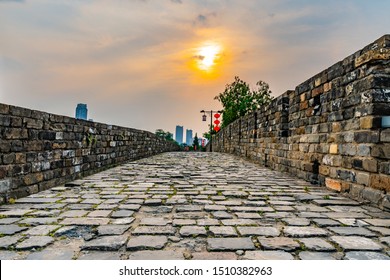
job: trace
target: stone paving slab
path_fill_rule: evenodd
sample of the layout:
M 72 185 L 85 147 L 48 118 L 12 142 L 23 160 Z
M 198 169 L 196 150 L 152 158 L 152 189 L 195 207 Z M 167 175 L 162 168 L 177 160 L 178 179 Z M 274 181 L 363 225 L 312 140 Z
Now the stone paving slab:
M 301 238 L 297 240 L 302 243 L 307 250 L 314 251 L 336 251 L 336 248 L 328 242 L 323 239 L 319 238 Z
M 182 252 L 172 251 L 136 251 L 138 252 L 131 253 L 129 256 L 129 260 L 185 260 L 184 256 Z
M 112 251 L 116 251 L 126 244 L 127 238 L 126 236 L 106 236 L 102 237 L 99 237 L 90 241 L 86 242 L 81 248 L 83 250 L 95 250 Z
M 291 254 L 283 251 L 250 251 L 246 252 L 242 259 L 247 260 L 293 260 L 294 258 Z
M 230 237 L 234 237 L 238 236 L 238 234 L 235 229 L 234 227 L 228 226 L 210 226 L 209 231 L 215 236 Z
M 40 248 L 43 248 L 50 244 L 54 242 L 54 240 L 52 237 L 48 236 L 33 236 L 24 240 L 20 243 L 15 246 L 16 249 L 21 250 L 28 250 Z
M 5 236 L 0 238 L 0 248 L 2 249 L 6 249 L 12 246 L 13 245 L 15 245 L 18 241 L 22 239 L 22 237 L 20 236 L 14 235 L 16 236 Z
M 266 236 L 275 237 L 280 235 L 280 231 L 277 228 L 273 227 L 253 227 L 247 226 L 249 227 L 237 227 L 238 232 L 243 236 Z
M 327 229 L 337 234 L 342 235 L 348 236 L 352 235 L 370 237 L 375 237 L 376 235 L 376 234 L 369 230 L 365 228 L 359 227 L 328 227 Z
M 354 251 L 352 252 L 347 252 L 344 258 L 346 260 L 390 260 L 390 257 L 384 254 L 376 252 L 366 251 Z
M 65 225 L 93 225 L 95 226 L 108 224 L 110 220 L 107 218 L 65 218 L 64 220 L 60 222 L 60 224 Z
M 290 251 L 294 251 L 300 248 L 300 244 L 298 242 L 291 238 L 283 237 L 276 237 L 272 238 L 258 238 L 262 248 L 266 250 L 279 250 Z
M 55 225 L 41 225 L 34 227 L 22 233 L 25 235 L 48 235 L 52 232 L 59 228 L 61 226 Z
M 207 236 L 207 232 L 205 228 L 206 227 L 196 226 L 184 226 L 182 227 L 181 227 L 179 232 L 182 237 L 186 237 L 190 236 L 194 237 L 199 236 Z
M 353 236 L 331 236 L 330 240 L 336 243 L 342 248 L 345 250 L 360 250 L 375 251 L 379 251 L 383 249 L 379 244 L 372 240 L 365 237 Z
M 200 253 L 193 253 L 192 255 L 192 259 L 195 260 L 237 260 L 237 256 L 235 253 L 231 252 L 202 252 Z
M 273 171 L 231 155 L 215 153 L 167 153 L 127 163 L 88 177 L 17 200 L 14 204 L 0 205 L 0 259 L 163 259 L 357 259 L 387 259 L 390 255 L 390 213 L 369 205 L 355 201 L 314 185 L 308 186 L 307 182 Z
M 254 244 L 251 239 L 252 238 L 232 238 L 228 237 L 230 238 L 208 238 L 207 242 L 208 244 L 208 250 L 211 251 L 227 251 L 246 250 L 254 250 L 255 248 Z
M 285 236 L 298 237 L 306 237 L 323 236 L 327 236 L 328 234 L 329 233 L 325 230 L 320 228 L 312 227 L 304 227 L 290 226 L 286 226 L 283 231 L 287 235 Z
M 11 235 L 22 232 L 23 231 L 27 229 L 27 227 L 23 227 L 13 224 L 9 224 L 11 225 L 0 225 L 0 234 L 3 235 Z
M 163 249 L 166 244 L 168 240 L 166 236 L 139 236 L 131 238 L 127 244 L 127 250 L 140 250 L 151 249 L 149 250 Z
M 121 235 L 125 233 L 130 227 L 129 225 L 116 225 L 111 224 L 107 225 L 101 225 L 98 227 L 97 228 L 98 235 L 102 236 L 103 235 Z
M 174 227 L 170 226 L 139 226 L 133 231 L 132 232 L 133 235 L 174 235 L 176 231 Z
M 36 252 L 34 252 L 28 255 L 26 259 L 29 260 L 72 260 L 75 254 L 76 253 L 72 250 L 68 249 L 65 248 L 60 250 L 54 249 L 45 248 L 44 250 Z
M 118 252 L 109 252 L 95 251 L 87 252 L 89 251 L 85 252 L 82 252 L 78 258 L 76 259 L 81 260 L 120 260 L 122 254 Z
M 335 260 L 337 259 L 335 255 L 331 253 L 321 252 L 309 252 L 305 251 L 299 253 L 299 258 L 302 260 Z

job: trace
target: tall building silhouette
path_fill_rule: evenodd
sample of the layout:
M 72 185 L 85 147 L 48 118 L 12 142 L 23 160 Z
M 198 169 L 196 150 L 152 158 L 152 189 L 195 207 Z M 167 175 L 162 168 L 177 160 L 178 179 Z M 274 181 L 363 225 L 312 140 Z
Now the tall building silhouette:
M 80 119 L 87 120 L 88 111 L 87 106 L 87 104 L 85 104 L 79 103 L 78 105 L 77 103 L 76 112 L 76 116 L 75 114 L 76 119 Z
M 177 125 L 176 128 L 175 140 L 180 144 L 184 143 L 183 142 L 183 126 L 181 126 Z
M 193 142 L 193 131 L 189 129 L 186 129 L 186 143 L 188 146 L 192 146 Z

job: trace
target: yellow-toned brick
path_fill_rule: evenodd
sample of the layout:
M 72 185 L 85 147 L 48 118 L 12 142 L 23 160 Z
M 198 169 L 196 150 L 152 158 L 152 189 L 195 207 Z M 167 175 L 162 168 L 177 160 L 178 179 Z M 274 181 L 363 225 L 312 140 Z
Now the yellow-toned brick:
M 332 124 L 332 132 L 340 132 L 341 130 L 341 124 L 339 122 L 335 122 L 333 123 Z
M 365 117 L 361 117 L 360 120 L 360 128 L 363 129 L 369 129 L 373 127 L 373 117 L 371 116 L 367 116 Z
M 336 144 L 331 144 L 329 149 L 329 153 L 332 154 L 337 154 L 338 152 L 338 145 Z
M 324 92 L 326 92 L 330 91 L 332 87 L 330 81 L 329 83 L 325 83 L 324 86 Z
M 342 185 L 340 181 L 329 178 L 326 178 L 325 181 L 326 187 L 333 190 L 340 192 L 342 189 Z
M 380 174 L 372 174 L 370 178 L 370 187 L 388 192 L 390 191 L 390 175 Z

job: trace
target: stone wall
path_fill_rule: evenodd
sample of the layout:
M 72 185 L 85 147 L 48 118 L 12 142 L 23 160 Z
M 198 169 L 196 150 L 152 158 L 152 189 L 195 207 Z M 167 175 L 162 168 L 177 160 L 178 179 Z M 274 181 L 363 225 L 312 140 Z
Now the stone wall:
M 0 202 L 2 203 L 12 198 L 16 198 L 26 196 L 102 170 L 124 162 L 141 158 L 164 152 L 178 150 L 179 146 L 160 138 L 150 132 L 86 121 L 8 105 L 0 104 Z
M 225 152 L 247 157 L 265 166 L 278 170 L 290 173 L 313 183 L 318 183 L 336 191 L 345 192 L 358 199 L 367 200 L 384 208 L 390 209 L 390 128 L 382 128 L 382 118 L 390 115 L 390 35 L 385 35 L 376 41 L 297 86 L 294 91 L 289 91 L 273 100 L 271 104 L 254 113 L 241 118 L 223 129 L 213 138 L 212 151 Z

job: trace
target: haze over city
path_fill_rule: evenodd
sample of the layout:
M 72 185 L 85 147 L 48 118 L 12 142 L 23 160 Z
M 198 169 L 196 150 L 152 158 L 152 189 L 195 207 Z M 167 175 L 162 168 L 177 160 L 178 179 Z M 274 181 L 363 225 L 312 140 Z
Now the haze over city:
M 390 1 L 312 1 L 198 0 L 168 0 L 96 1 L 0 0 L 0 102 L 63 115 L 74 116 L 77 103 L 88 103 L 89 117 L 95 121 L 152 131 L 160 128 L 174 133 L 176 125 L 183 125 L 185 129 L 192 129 L 200 135 L 207 130 L 207 123 L 201 121 L 200 110 L 221 109 L 220 104 L 213 98 L 238 76 L 253 86 L 259 80 L 267 81 L 274 96 L 278 96 L 343 58 L 389 31 L 390 21 Z

